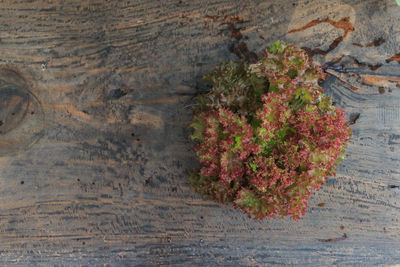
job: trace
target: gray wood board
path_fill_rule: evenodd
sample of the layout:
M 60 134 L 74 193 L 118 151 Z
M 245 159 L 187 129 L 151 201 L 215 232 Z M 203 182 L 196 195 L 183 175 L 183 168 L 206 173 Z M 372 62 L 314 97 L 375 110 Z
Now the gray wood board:
M 238 25 L 250 50 L 259 52 L 279 38 L 301 46 L 327 48 L 343 31 L 323 23 L 300 32 L 288 34 L 289 30 L 301 27 L 313 20 L 329 18 L 335 21 L 348 16 L 355 29 L 326 57 L 315 56 L 316 61 L 325 62 L 343 54 L 353 56 L 363 62 L 382 62 L 385 66 L 373 73 L 400 75 L 398 61 L 388 63 L 384 60 L 400 51 L 400 9 L 393 0 L 224 1 L 150 0 L 128 1 L 71 1 L 0 1 L 0 60 L 2 73 L 17 73 L 2 76 L 1 109 L 8 131 L 0 134 L 0 259 L 2 265 L 46 265 L 135 266 L 196 265 L 204 266 L 227 265 L 255 266 L 260 265 L 383 265 L 400 263 L 400 188 L 399 156 L 400 146 L 400 87 L 380 95 L 376 86 L 357 85 L 359 89 L 354 91 L 334 77 L 328 78 L 324 86 L 336 102 L 350 114 L 360 112 L 360 117 L 352 127 L 354 133 L 347 151 L 347 160 L 340 165 L 336 177 L 329 178 L 326 185 L 312 196 L 307 214 L 299 221 L 272 219 L 252 221 L 238 210 L 214 202 L 194 192 L 188 181 L 188 171 L 199 167 L 189 140 L 192 96 L 205 88 L 200 78 L 222 61 L 239 59 L 228 50 L 235 43 L 221 18 L 211 19 L 205 16 L 237 16 L 251 21 Z M 365 45 L 382 36 L 387 41 L 378 47 L 358 47 L 353 42 Z M 26 90 L 26 96 L 11 95 L 3 88 Z M 16 112 L 4 106 L 6 97 Z

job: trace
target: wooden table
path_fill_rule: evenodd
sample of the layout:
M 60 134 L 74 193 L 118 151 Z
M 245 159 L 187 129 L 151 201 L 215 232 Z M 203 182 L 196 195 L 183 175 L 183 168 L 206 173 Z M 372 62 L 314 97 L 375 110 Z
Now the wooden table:
M 192 96 L 207 89 L 200 78 L 222 61 L 239 59 L 232 53 L 241 41 L 252 51 L 259 52 L 279 38 L 305 47 L 328 50 L 330 44 L 345 32 L 327 21 L 298 32 L 288 33 L 314 20 L 330 19 L 335 23 L 346 17 L 354 27 L 337 46 L 323 56 L 315 54 L 314 61 L 327 62 L 343 54 L 368 64 L 383 63 L 382 67 L 374 71 L 363 68 L 365 74 L 399 77 L 399 61 L 384 61 L 400 51 L 400 7 L 392 0 L 328 0 L 275 1 L 169 0 L 109 1 L 105 0 L 77 1 L 4 0 L 0 2 L 0 119 L 0 265 L 135 266 L 197 265 L 201 266 L 342 265 L 383 265 L 400 263 L 400 89 L 393 84 L 367 85 L 346 78 L 357 90 L 332 75 L 324 85 L 335 101 L 351 115 L 360 115 L 353 127 L 353 136 L 347 151 L 347 161 L 341 163 L 336 177 L 331 177 L 323 188 L 312 196 L 307 214 L 299 221 L 272 219 L 253 221 L 230 206 L 220 205 L 194 192 L 188 181 L 188 171 L 199 167 L 189 140 Z M 367 45 L 381 37 L 386 41 L 377 46 Z M 236 38 L 239 31 L 244 38 Z

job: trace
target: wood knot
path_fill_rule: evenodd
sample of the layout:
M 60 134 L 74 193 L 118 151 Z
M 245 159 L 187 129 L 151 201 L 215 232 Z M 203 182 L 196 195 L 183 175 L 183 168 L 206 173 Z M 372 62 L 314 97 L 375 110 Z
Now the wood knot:
M 25 78 L 15 70 L 3 67 L 4 68 L 0 68 L 0 156 L 8 155 L 13 152 L 22 148 L 26 148 L 38 140 L 42 132 L 44 124 L 44 114 L 40 102 L 37 97 L 33 94 L 29 85 Z

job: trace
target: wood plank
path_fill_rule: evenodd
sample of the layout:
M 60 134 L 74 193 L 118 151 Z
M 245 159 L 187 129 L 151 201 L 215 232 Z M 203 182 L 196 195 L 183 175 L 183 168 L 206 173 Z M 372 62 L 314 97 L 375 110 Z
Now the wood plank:
M 13 71 L 19 74 L 13 84 L 14 92 L 22 79 L 35 109 L 35 119 L 25 116 L 22 123 L 12 117 L 5 104 L 0 100 L 1 115 L 7 119 L 9 134 L 0 134 L 0 261 L 3 265 L 108 265 L 112 266 L 217 265 L 388 265 L 400 262 L 400 207 L 397 198 L 400 193 L 399 153 L 400 145 L 400 92 L 398 86 L 382 94 L 375 85 L 354 84 L 359 89 L 355 92 L 332 75 L 324 85 L 326 92 L 349 114 L 361 114 L 353 127 L 354 134 L 347 151 L 348 160 L 341 164 L 336 177 L 331 177 L 323 188 L 311 197 L 307 215 L 298 222 L 274 219 L 252 221 L 239 211 L 216 203 L 194 192 L 188 181 L 188 171 L 199 167 L 188 136 L 193 94 L 206 89 L 200 78 L 223 60 L 238 59 L 229 49 L 238 44 L 221 20 L 225 15 L 238 16 L 250 22 L 236 24 L 250 51 L 259 52 L 279 38 L 305 47 L 326 49 L 343 31 L 326 22 L 299 32 L 287 33 L 302 27 L 312 20 L 329 18 L 336 21 L 348 16 L 354 28 L 339 45 L 325 56 L 316 55 L 313 60 L 323 63 L 345 54 L 371 64 L 382 63 L 382 67 L 365 75 L 400 75 L 397 61 L 384 61 L 400 51 L 400 9 L 394 1 L 359 0 L 243 1 L 202 0 L 76 1 L 5 0 L 0 2 L 0 72 Z M 10 146 L 10 137 L 20 141 L 34 138 L 36 143 L 20 143 Z M 367 47 L 375 38 L 383 37 L 386 41 L 378 46 Z M 11 82 L 13 75 L 6 75 Z

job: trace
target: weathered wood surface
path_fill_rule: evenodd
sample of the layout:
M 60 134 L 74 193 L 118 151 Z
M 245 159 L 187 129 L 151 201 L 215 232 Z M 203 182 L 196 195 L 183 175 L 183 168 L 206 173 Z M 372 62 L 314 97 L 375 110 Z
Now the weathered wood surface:
M 329 18 L 336 21 L 348 16 L 354 28 L 339 45 L 324 57 L 317 55 L 314 59 L 324 63 L 343 54 L 353 56 L 361 62 L 385 64 L 372 74 L 400 76 L 398 61 L 384 61 L 400 51 L 400 9 L 393 0 L 328 0 L 276 1 L 169 0 L 109 1 L 105 0 L 75 1 L 4 0 L 0 2 L 0 61 L 1 65 L 0 114 L 2 120 L 0 141 L 0 265 L 88 265 L 92 266 L 229 265 L 255 266 L 260 265 L 384 265 L 400 263 L 400 170 L 400 88 L 396 87 L 380 95 L 377 86 L 356 85 L 356 92 L 332 76 L 324 85 L 337 103 L 350 114 L 361 114 L 353 127 L 354 134 L 347 151 L 348 160 L 341 164 L 336 177 L 330 178 L 325 186 L 311 197 L 307 215 L 298 222 L 274 219 L 251 221 L 239 211 L 204 198 L 193 191 L 188 182 L 188 170 L 198 167 L 189 139 L 187 126 L 191 118 L 190 105 L 192 96 L 204 88 L 200 78 L 221 61 L 237 58 L 228 49 L 234 42 L 229 31 L 219 18 L 211 19 L 206 16 L 237 15 L 250 22 L 238 25 L 250 50 L 260 51 L 277 39 L 287 40 L 301 46 L 326 48 L 344 31 L 324 22 L 301 32 L 287 33 L 313 20 Z M 355 43 L 365 46 L 381 36 L 387 41 L 376 47 L 361 47 Z

